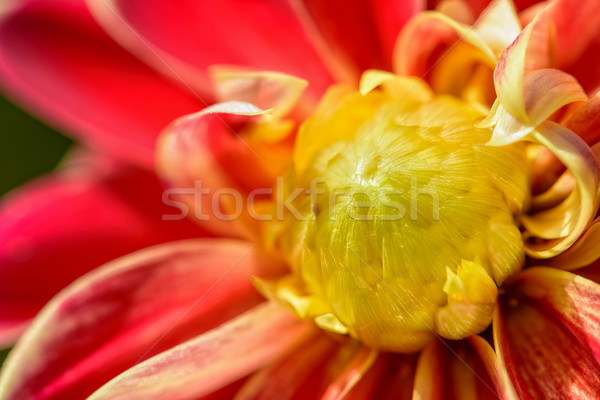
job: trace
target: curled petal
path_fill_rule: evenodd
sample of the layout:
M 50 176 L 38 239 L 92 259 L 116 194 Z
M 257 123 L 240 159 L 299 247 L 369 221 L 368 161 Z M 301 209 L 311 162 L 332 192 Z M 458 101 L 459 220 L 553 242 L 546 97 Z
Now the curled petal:
M 307 80 L 276 72 L 261 72 L 247 71 L 225 67 L 211 67 L 210 72 L 218 101 L 222 102 L 235 101 L 250 103 L 262 109 L 272 109 L 273 117 L 283 117 L 289 114 L 296 105 L 308 84 Z
M 264 111 L 251 104 L 242 102 L 228 102 L 215 104 L 202 112 L 182 117 L 171 124 L 164 132 L 159 142 L 157 160 L 159 173 L 171 187 L 167 192 L 167 200 L 174 206 L 183 207 L 186 214 L 207 229 L 227 236 L 250 237 L 254 235 L 257 221 L 268 219 L 269 215 L 264 215 L 257 204 L 260 199 L 272 195 L 272 188 L 277 177 L 289 163 L 288 157 L 291 151 L 290 143 L 285 140 L 292 127 L 289 123 L 272 118 Z
M 566 166 L 573 175 L 577 183 L 577 187 L 565 200 L 555 207 L 530 216 L 526 215 L 522 217 L 523 223 L 529 232 L 526 236 L 531 234 L 546 239 L 550 240 L 541 244 L 526 243 L 526 250 L 529 255 L 538 258 L 548 258 L 558 255 L 570 247 L 585 230 L 595 215 L 598 208 L 598 194 L 600 183 L 600 174 L 595 156 L 591 149 L 575 134 L 562 126 L 552 122 L 544 122 L 534 133 L 535 140 L 552 151 Z
M 526 109 L 524 87 L 525 74 L 530 71 L 541 68 L 546 68 L 550 66 L 547 35 L 548 23 L 542 14 L 539 14 L 523 31 L 502 54 L 497 63 L 494 74 L 494 82 L 499 102 L 513 116 L 523 122 L 529 122 L 530 120 Z
M 89 400 L 111 399 L 115 400 L 124 399 L 130 400 L 139 399 L 195 399 L 208 394 L 266 365 L 284 354 L 310 333 L 311 326 L 297 319 L 274 303 L 268 303 L 255 308 L 217 328 L 154 357 L 132 368 L 105 385 L 91 396 Z
M 251 243 L 237 241 L 203 239 L 170 243 L 138 252 L 107 264 L 80 279 L 59 294 L 42 311 L 11 353 L 0 378 L 0 398 L 8 400 L 30 398 L 45 399 L 84 398 L 113 377 L 143 360 L 219 325 L 262 301 L 250 282 L 249 274 L 272 274 L 280 266 L 257 252 Z
M 531 268 L 522 273 L 506 287 L 506 292 L 500 299 L 494 323 L 494 340 L 502 365 L 513 384 L 519 399 L 561 398 L 582 399 L 594 398 L 600 391 L 600 286 L 591 281 L 567 272 L 549 268 Z

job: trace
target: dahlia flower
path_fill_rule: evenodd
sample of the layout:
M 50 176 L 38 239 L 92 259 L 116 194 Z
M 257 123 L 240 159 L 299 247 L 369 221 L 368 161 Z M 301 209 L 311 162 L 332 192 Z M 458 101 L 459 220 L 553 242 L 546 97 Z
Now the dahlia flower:
M 15 0 L 3 6 L 0 23 L 0 81 L 5 92 L 26 107 L 78 139 L 80 146 L 56 172 L 27 185 L 4 199 L 0 219 L 0 346 L 13 347 L 0 375 L 0 399 L 362 399 L 600 399 L 600 239 L 599 98 L 600 2 L 593 0 L 517 1 L 503 0 L 383 1 L 263 1 Z

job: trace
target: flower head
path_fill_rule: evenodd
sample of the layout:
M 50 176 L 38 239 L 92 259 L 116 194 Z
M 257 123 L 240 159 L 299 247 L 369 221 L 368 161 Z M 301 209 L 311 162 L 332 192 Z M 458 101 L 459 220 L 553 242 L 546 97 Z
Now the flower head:
M 0 339 L 9 344 L 23 331 L 0 376 L 0 399 L 109 398 L 324 398 L 594 398 L 600 391 L 600 331 L 597 251 L 600 178 L 597 143 L 598 77 L 596 73 L 600 7 L 595 1 L 556 0 L 547 4 L 445 0 L 421 11 L 418 2 L 268 2 L 182 3 L 28 0 L 4 12 L 0 26 L 0 76 L 7 90 L 81 136 L 88 149 L 58 175 L 29 192 L 59 192 L 48 206 L 19 197 L 7 200 L 8 242 L 0 272 L 41 270 L 41 265 L 81 247 L 75 261 L 52 264 L 57 275 L 40 303 L 61 289 L 29 324 L 42 304 L 15 299 L 0 318 Z M 68 233 L 55 243 L 35 235 L 43 230 L 28 219 L 63 200 L 77 205 L 64 212 Z M 164 243 L 111 261 L 68 284 L 71 280 L 111 258 L 157 243 Z M 160 194 L 152 167 L 169 187 Z M 90 238 L 75 234 L 91 220 Z M 40 71 L 67 80 L 40 79 Z M 66 190 L 81 184 L 90 191 Z

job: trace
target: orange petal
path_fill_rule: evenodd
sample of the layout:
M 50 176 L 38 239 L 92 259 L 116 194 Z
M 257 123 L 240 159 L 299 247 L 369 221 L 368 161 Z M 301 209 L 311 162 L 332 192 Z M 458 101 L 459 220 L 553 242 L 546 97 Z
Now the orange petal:
M 371 367 L 377 358 L 378 352 L 375 350 L 364 347 L 361 347 L 350 360 L 344 368 L 327 389 L 321 400 L 342 400 L 363 377 Z
M 500 298 L 494 323 L 494 337 L 496 350 L 519 398 L 523 400 L 546 399 L 595 399 L 600 390 L 600 286 L 593 282 L 570 273 L 550 268 L 533 268 L 525 271 L 506 287 L 506 293 Z
M 569 116 L 564 123 L 565 126 L 576 133 L 590 145 L 595 144 L 600 141 L 600 93 L 596 93 L 593 97 Z
M 560 125 L 547 121 L 538 127 L 538 131 L 533 132 L 536 141 L 551 150 L 565 165 L 573 175 L 577 183 L 577 188 L 561 203 L 555 207 L 530 216 L 525 214 L 522 218 L 522 222 L 527 229 L 526 236 L 534 235 L 546 239 L 553 239 L 548 242 L 538 244 L 526 243 L 526 251 L 532 256 L 539 258 L 548 258 L 558 255 L 570 247 L 585 230 L 595 215 L 598 208 L 598 193 L 600 186 L 600 173 L 594 153 L 577 135 Z
M 503 53 L 497 63 L 494 75 L 494 81 L 499 102 L 513 116 L 523 122 L 529 122 L 529 117 L 525 107 L 524 90 L 523 86 L 525 73 L 540 68 L 546 68 L 550 66 L 547 34 L 548 28 L 547 18 L 541 13 L 531 22 Z

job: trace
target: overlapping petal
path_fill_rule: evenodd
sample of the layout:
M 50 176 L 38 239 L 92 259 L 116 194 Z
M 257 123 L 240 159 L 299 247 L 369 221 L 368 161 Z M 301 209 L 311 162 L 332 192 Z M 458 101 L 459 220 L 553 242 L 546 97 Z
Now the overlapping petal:
M 7 361 L 0 385 L 0 398 L 7 399 L 35 398 L 40 399 L 82 398 L 121 372 L 150 357 L 217 326 L 256 305 L 262 300 L 251 284 L 249 274 L 272 274 L 279 266 L 262 255 L 252 243 L 222 240 L 201 239 L 169 243 L 133 254 L 108 264 L 84 277 L 54 298 L 40 314 L 27 334 L 20 340 Z M 256 321 L 257 330 L 264 326 Z M 207 358 L 195 361 L 206 363 Z M 208 345 L 215 346 L 214 338 Z
M 458 399 L 509 399 L 510 389 L 503 386 L 494 353 L 490 345 L 480 337 L 473 337 L 461 342 L 447 342 L 440 340 L 433 343 L 421 352 L 417 366 L 413 398 L 427 400 Z
M 43 118 L 66 132 L 127 159 L 151 166 L 154 158 L 155 141 L 161 129 L 176 117 L 196 111 L 204 106 L 193 94 L 157 73 L 116 44 L 96 23 L 82 1 L 67 0 L 29 0 L 14 2 L 14 8 L 4 11 L 0 19 L 0 85 L 13 97 Z
M 158 400 L 177 398 L 182 400 L 195 399 L 208 394 L 268 364 L 292 349 L 311 332 L 311 325 L 298 319 L 275 303 L 268 303 L 259 306 L 217 328 L 154 357 L 132 368 L 105 385 L 91 396 L 89 400 L 112 399 L 142 400 L 150 398 Z
M 593 282 L 565 271 L 548 268 L 532 268 L 521 273 L 506 289 L 506 293 L 500 299 L 494 323 L 495 348 L 519 398 L 523 400 L 546 398 L 593 399 L 600 391 L 600 286 Z
M 248 103 L 240 102 L 227 102 L 212 106 L 205 111 L 180 118 L 165 130 L 159 144 L 158 163 L 159 172 L 173 188 L 169 194 L 174 201 L 185 204 L 190 216 L 209 230 L 227 236 L 254 237 L 255 222 L 270 218 L 260 206 L 261 200 L 270 198 L 276 178 L 288 165 L 291 145 L 287 138 L 292 126 L 286 121 L 273 120 L 262 110 Z M 272 140 L 265 132 L 280 132 Z M 253 130 L 257 126 L 263 128 Z
M 10 344 L 27 324 L 51 297 L 81 275 L 112 259 L 144 247 L 168 241 L 207 235 L 190 221 L 163 221 L 162 216 L 170 211 L 161 201 L 162 186 L 152 172 L 99 156 L 82 154 L 71 158 L 59 172 L 42 178 L 21 188 L 4 199 L 0 207 L 0 329 L 0 344 Z

